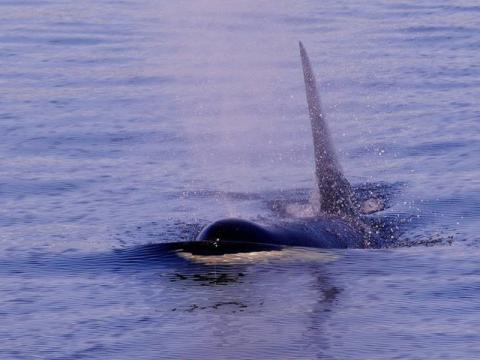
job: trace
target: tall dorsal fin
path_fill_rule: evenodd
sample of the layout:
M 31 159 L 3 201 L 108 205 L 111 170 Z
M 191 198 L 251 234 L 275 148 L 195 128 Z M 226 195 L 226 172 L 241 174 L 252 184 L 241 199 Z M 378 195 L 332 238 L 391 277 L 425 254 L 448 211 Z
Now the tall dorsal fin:
M 315 77 L 306 51 L 302 43 L 303 42 L 299 42 L 306 92 L 306 96 L 313 135 L 313 139 L 315 162 L 315 172 L 320 200 L 320 210 L 325 213 L 341 216 L 356 216 L 357 212 L 351 187 L 348 181 L 343 175 L 336 156 L 327 125 L 324 114 L 322 112 Z

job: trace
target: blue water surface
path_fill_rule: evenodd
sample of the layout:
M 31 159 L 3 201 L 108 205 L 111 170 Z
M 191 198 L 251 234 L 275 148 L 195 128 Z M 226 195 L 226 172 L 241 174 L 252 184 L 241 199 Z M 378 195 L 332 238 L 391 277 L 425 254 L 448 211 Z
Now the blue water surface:
M 480 172 L 480 6 L 474 1 L 312 1 L 106 1 L 0 0 L 0 309 L 0 359 L 450 359 L 474 359 L 480 354 L 480 272 L 479 268 Z M 301 249 L 206 259 L 160 255 L 145 245 L 191 239 L 206 222 L 227 216 L 276 221 L 276 204 L 305 202 L 314 186 L 311 136 L 298 51 L 298 40 L 302 40 L 310 55 L 335 144 L 346 176 L 360 189 L 379 189 L 388 196 L 388 207 L 381 215 L 399 221 L 388 249 L 323 251 Z

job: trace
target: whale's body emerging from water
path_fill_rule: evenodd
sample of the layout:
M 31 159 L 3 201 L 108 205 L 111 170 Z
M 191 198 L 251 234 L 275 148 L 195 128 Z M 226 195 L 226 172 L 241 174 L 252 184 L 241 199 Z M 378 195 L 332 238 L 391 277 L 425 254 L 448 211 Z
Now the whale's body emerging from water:
M 192 246 L 198 249 L 213 249 L 218 248 L 220 252 L 228 252 L 228 248 L 247 249 L 253 244 L 299 246 L 325 248 L 364 248 L 381 246 L 381 240 L 374 235 L 367 224 L 362 221 L 361 217 L 362 207 L 356 200 L 350 184 L 343 174 L 338 162 L 330 136 L 324 113 L 322 112 L 315 77 L 306 50 L 300 41 L 300 53 L 303 70 L 306 92 L 306 96 L 313 137 L 317 190 L 316 197 L 318 213 L 315 217 L 304 219 L 296 219 L 280 224 L 267 226 L 240 219 L 223 219 L 206 226 L 197 237 L 197 241 L 202 242 Z
M 366 234 L 364 229 L 360 229 L 353 225 L 343 219 L 329 218 L 320 216 L 315 218 L 299 219 L 274 225 L 260 225 L 253 222 L 240 219 L 223 219 L 215 222 L 205 227 L 198 236 L 197 240 L 214 242 L 246 242 L 260 244 L 271 244 L 289 246 L 296 246 L 326 248 L 361 248 L 373 246 L 378 246 L 378 241 L 372 242 L 373 237 Z

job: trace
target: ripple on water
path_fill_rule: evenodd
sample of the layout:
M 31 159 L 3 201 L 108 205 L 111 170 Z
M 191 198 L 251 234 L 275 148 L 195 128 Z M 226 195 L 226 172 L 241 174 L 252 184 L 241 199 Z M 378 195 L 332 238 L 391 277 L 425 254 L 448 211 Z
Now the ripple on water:
M 296 3 L 241 2 L 71 1 L 4 1 L 0 1 L 0 134 L 0 291 L 3 300 L 0 309 L 0 358 L 76 358 L 107 359 L 196 358 L 339 359 L 382 358 L 475 359 L 480 351 L 478 305 L 478 203 L 478 127 L 480 78 L 478 4 L 468 0 L 450 4 L 379 1 L 366 3 L 309 0 Z M 232 216 L 276 222 L 292 203 L 307 204 L 314 186 L 310 126 L 307 116 L 297 45 L 299 39 L 307 46 L 317 73 L 321 96 L 344 171 L 364 197 L 373 195 L 389 201 L 380 219 L 394 228 L 399 239 L 396 249 L 332 251 L 289 249 L 212 257 L 154 251 L 158 243 L 192 240 L 204 224 L 221 217 Z

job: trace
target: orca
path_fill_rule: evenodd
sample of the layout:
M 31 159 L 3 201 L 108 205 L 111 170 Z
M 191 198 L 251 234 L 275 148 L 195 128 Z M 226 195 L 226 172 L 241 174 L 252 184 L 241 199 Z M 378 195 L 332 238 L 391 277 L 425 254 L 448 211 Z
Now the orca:
M 383 247 L 383 241 L 371 228 L 362 216 L 383 209 L 383 205 L 375 199 L 369 199 L 362 203 L 357 200 L 351 185 L 344 175 L 337 158 L 331 138 L 324 112 L 322 110 L 315 77 L 307 52 L 303 44 L 299 42 L 300 54 L 306 93 L 306 97 L 313 138 L 315 173 L 316 185 L 313 208 L 317 209 L 315 216 L 307 218 L 298 218 L 276 224 L 264 225 L 241 219 L 222 219 L 209 224 L 198 233 L 195 244 L 183 244 L 181 247 L 190 251 L 205 254 L 212 253 L 216 254 L 274 248 L 278 246 L 296 246 L 322 248 L 360 248 Z

